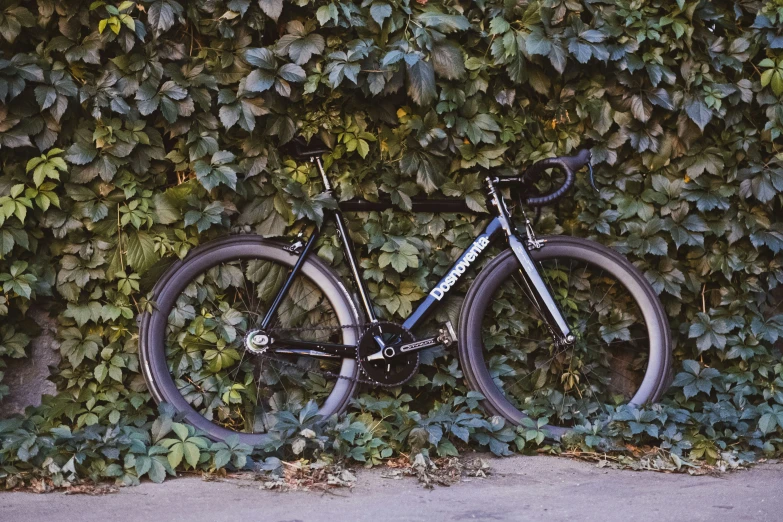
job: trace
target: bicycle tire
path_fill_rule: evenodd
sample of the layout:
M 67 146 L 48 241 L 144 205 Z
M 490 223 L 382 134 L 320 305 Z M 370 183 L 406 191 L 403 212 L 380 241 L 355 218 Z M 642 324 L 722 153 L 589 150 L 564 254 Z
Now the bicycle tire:
M 260 259 L 269 260 L 291 267 L 296 263 L 298 256 L 284 249 L 283 244 L 252 235 L 235 235 L 214 240 L 195 249 L 183 260 L 175 262 L 158 281 L 152 292 L 152 299 L 156 306 L 152 313 L 144 313 L 141 318 L 140 329 L 140 356 L 143 375 L 155 402 L 168 402 L 190 424 L 203 432 L 212 440 L 223 441 L 236 434 L 241 442 L 255 446 L 267 441 L 268 435 L 264 433 L 241 433 L 218 425 L 200 415 L 182 395 L 176 385 L 169 368 L 165 352 L 165 336 L 169 314 L 177 297 L 193 277 L 218 264 L 239 259 Z M 315 256 L 309 256 L 302 266 L 300 273 L 314 283 L 330 302 L 341 325 L 361 325 L 360 315 L 351 296 L 336 273 Z M 354 358 L 343 358 L 339 374 L 345 378 L 337 379 L 333 389 L 318 411 L 319 415 L 326 417 L 344 412 L 355 392 L 358 367 Z M 359 335 L 356 328 L 344 328 L 342 332 L 343 344 L 356 345 Z
M 642 384 L 630 402 L 638 405 L 657 401 L 668 387 L 668 377 L 670 373 L 672 345 L 671 334 L 664 309 L 654 290 L 641 272 L 619 253 L 593 241 L 565 236 L 551 236 L 544 238 L 545 242 L 541 248 L 531 250 L 530 255 L 536 263 L 553 258 L 572 258 L 598 266 L 621 281 L 627 288 L 642 311 L 650 337 L 649 357 Z M 482 328 L 485 313 L 496 290 L 519 268 L 519 263 L 509 248 L 492 260 L 481 272 L 469 290 L 460 312 L 458 351 L 462 368 L 470 387 L 484 395 L 483 404 L 488 412 L 501 416 L 517 426 L 527 415 L 514 406 L 494 381 L 485 361 Z M 562 426 L 550 425 L 546 428 L 557 439 L 569 429 Z

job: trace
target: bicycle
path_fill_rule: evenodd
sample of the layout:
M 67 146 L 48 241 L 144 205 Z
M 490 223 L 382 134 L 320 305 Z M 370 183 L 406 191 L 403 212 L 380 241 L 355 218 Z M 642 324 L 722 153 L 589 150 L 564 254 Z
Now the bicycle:
M 537 237 L 526 214 L 524 232 L 516 230 L 503 189 L 509 188 L 527 208 L 548 205 L 563 197 L 575 181 L 575 172 L 590 164 L 590 152 L 585 150 L 573 156 L 545 159 L 528 168 L 522 176 L 485 178 L 486 198 L 492 219 L 402 324 L 378 320 L 342 212 L 378 210 L 391 207 L 391 202 L 348 201 L 326 212 L 325 219 L 334 222 L 361 308 L 335 271 L 312 253 L 321 232 L 316 226 L 308 238 L 286 243 L 249 235 L 233 235 L 201 245 L 167 270 L 152 290 L 153 312 L 141 315 L 140 354 L 144 376 L 155 401 L 170 403 L 188 422 L 217 441 L 236 434 L 243 443 L 261 444 L 274 426 L 276 411 L 299 408 L 314 400 L 324 418 L 345 411 L 359 384 L 390 387 L 402 385 L 417 372 L 420 351 L 439 345 L 457 346 L 461 368 L 471 389 L 481 392 L 486 410 L 518 425 L 529 411 L 539 411 L 557 421 L 547 427 L 556 438 L 576 419 L 624 402 L 640 405 L 657 400 L 666 389 L 672 350 L 668 319 L 654 290 L 637 268 L 615 251 L 593 241 L 565 236 Z M 450 322 L 440 325 L 435 336 L 419 339 L 412 333 L 500 238 L 505 238 L 506 248 L 486 264 L 466 293 L 456 331 Z M 566 174 L 562 186 L 545 196 L 525 197 L 544 171 L 554 168 Z M 327 148 L 301 145 L 298 155 L 315 163 L 329 198 L 334 193 L 320 158 Z M 456 212 L 467 210 L 463 201 L 435 200 L 414 203 L 413 211 Z

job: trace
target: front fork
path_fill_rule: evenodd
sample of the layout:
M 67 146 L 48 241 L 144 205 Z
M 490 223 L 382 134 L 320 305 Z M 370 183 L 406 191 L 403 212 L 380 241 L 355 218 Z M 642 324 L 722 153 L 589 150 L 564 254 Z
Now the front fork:
M 520 273 L 534 306 L 545 320 L 557 344 L 572 344 L 575 339 L 560 309 L 543 280 L 530 255 L 527 248 L 512 225 L 510 213 L 491 178 L 487 178 L 489 201 L 497 210 L 498 219 L 507 237 L 508 242 L 520 265 Z M 528 243 L 534 248 L 538 248 L 543 244 L 532 235 L 532 229 L 528 223 Z
M 575 339 L 558 306 L 541 277 L 530 255 L 521 240 L 515 235 L 509 235 L 508 240 L 511 247 L 520 264 L 520 272 L 529 293 L 533 299 L 534 305 L 545 319 L 556 340 L 566 344 L 572 344 Z

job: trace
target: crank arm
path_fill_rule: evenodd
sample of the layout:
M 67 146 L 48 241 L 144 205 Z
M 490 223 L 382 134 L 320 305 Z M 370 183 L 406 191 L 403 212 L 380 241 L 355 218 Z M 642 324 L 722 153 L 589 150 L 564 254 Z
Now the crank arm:
M 371 355 L 366 358 L 367 361 L 390 360 L 403 353 L 409 353 L 419 351 L 442 343 L 439 336 L 431 338 L 404 344 L 402 345 L 390 345 L 383 348 L 377 352 Z
M 419 351 L 440 344 L 439 336 L 430 338 L 401 345 L 396 349 L 401 353 L 407 353 Z
M 439 329 L 439 335 L 434 337 L 429 338 L 400 345 L 392 345 L 386 346 L 377 352 L 367 357 L 367 361 L 391 359 L 400 354 L 420 351 L 441 344 L 448 347 L 454 343 L 457 339 L 454 329 L 450 322 L 447 322 L 444 327 Z

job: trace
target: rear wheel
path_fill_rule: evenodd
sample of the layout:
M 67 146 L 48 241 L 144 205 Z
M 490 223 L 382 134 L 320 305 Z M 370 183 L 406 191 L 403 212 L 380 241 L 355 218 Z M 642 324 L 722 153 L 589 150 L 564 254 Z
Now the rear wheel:
M 354 391 L 357 366 L 353 358 L 322 359 L 303 356 L 257 355 L 246 348 L 246 337 L 258 329 L 263 318 L 297 259 L 279 244 L 253 236 L 231 236 L 205 245 L 195 250 L 183 261 L 175 263 L 163 276 L 153 291 L 156 308 L 153 313 L 143 315 L 140 333 L 140 349 L 144 376 L 156 401 L 170 403 L 190 423 L 215 440 L 222 440 L 236 433 L 243 442 L 254 445 L 263 442 L 266 434 L 274 425 L 277 411 L 302 409 L 310 400 L 318 405 L 320 415 L 327 416 L 344 411 Z M 358 314 L 350 296 L 331 269 L 312 256 L 304 264 L 267 329 L 285 329 L 284 338 L 356 345 L 358 338 Z
M 527 415 L 549 418 L 553 434 L 560 435 L 565 427 L 622 403 L 642 404 L 658 400 L 665 389 L 671 358 L 671 341 L 667 318 L 654 291 L 641 273 L 617 252 L 591 241 L 563 236 L 548 237 L 543 247 L 530 252 L 544 281 L 560 307 L 576 339 L 572 345 L 557 345 L 541 316 L 534 307 L 521 276 L 518 261 L 511 250 L 502 253 L 485 268 L 472 286 L 463 305 L 460 318 L 459 351 L 462 366 L 471 386 L 486 396 L 485 405 L 491 412 L 517 424 Z

